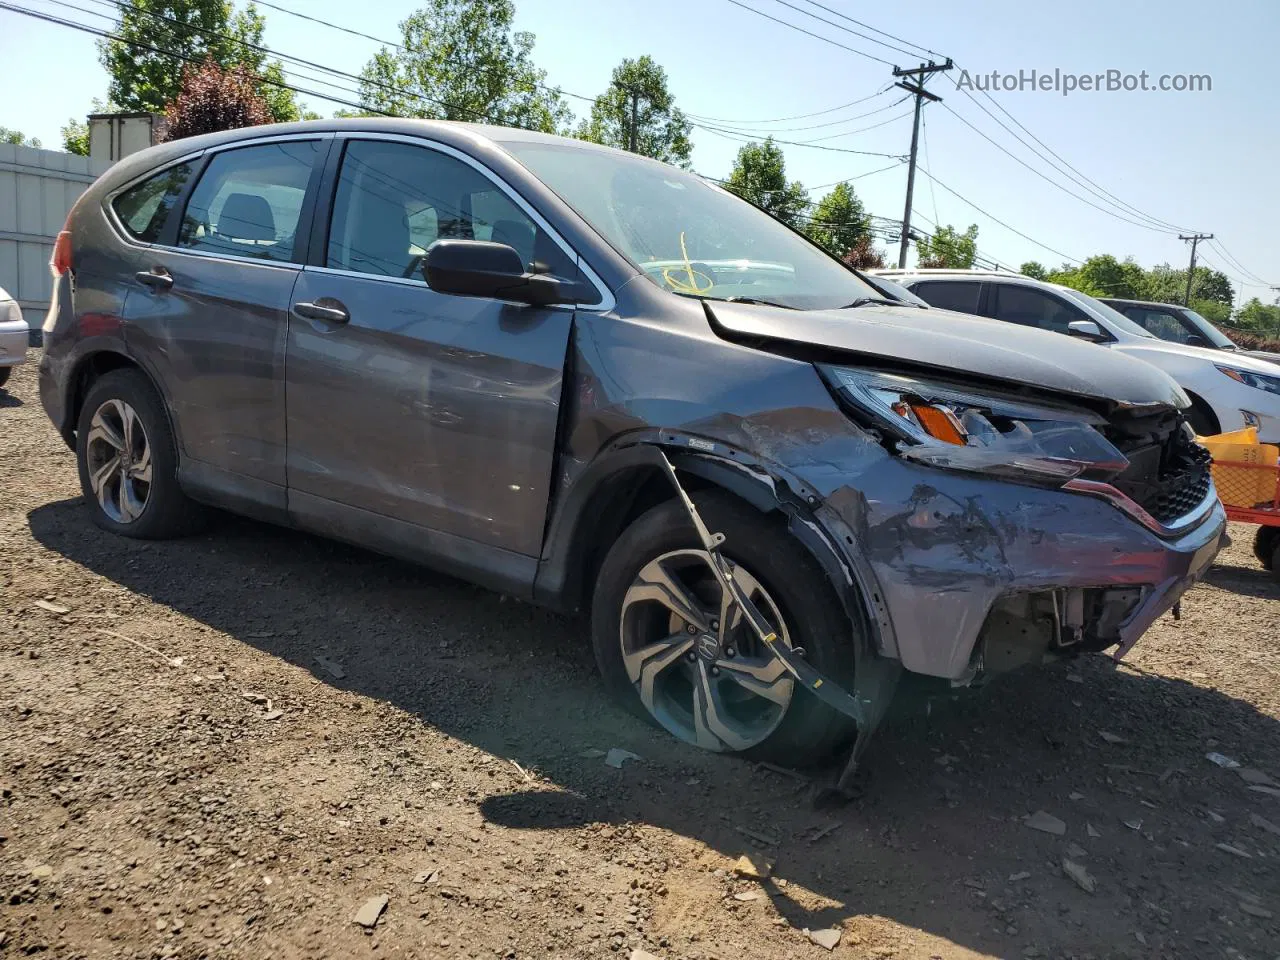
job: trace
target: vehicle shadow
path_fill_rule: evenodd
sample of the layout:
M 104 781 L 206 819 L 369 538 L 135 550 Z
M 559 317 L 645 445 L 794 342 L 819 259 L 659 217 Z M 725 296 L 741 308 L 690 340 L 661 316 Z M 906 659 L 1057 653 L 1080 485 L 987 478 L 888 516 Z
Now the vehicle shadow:
M 1225 563 L 1220 557 L 1205 575 L 1206 582 L 1232 593 L 1265 599 L 1280 600 L 1280 584 L 1271 573 L 1258 567 L 1249 567 Z
M 21 407 L 25 404 L 20 398 L 0 388 L 0 409 Z
M 312 673 L 335 686 L 386 702 L 450 736 L 517 763 L 536 780 L 516 790 L 496 786 L 477 803 L 488 822 L 519 830 L 560 832 L 591 824 L 649 824 L 692 839 L 715 855 L 775 860 L 775 878 L 761 886 L 785 921 L 798 929 L 836 926 L 854 917 L 885 917 L 976 951 L 998 955 L 1181 956 L 1193 938 L 1208 932 L 1222 945 L 1277 942 L 1276 921 L 1240 914 L 1240 891 L 1280 891 L 1275 839 L 1249 825 L 1253 809 L 1278 820 L 1276 800 L 1204 759 L 1214 749 L 1260 769 L 1280 772 L 1280 723 L 1243 700 L 1177 679 L 1111 665 L 1099 655 L 1025 671 L 967 696 L 903 695 L 867 755 L 864 794 L 843 809 L 814 811 L 808 776 L 705 753 L 675 742 L 609 702 L 595 678 L 584 619 L 557 616 L 410 565 L 295 532 L 219 514 L 210 533 L 183 541 L 148 543 L 117 539 L 92 527 L 79 499 L 40 506 L 29 514 L 30 531 L 42 545 L 127 589 Z M 1062 870 L 1067 855 L 1084 864 L 1097 883 L 1096 895 L 1079 888 Z M 1040 809 L 1064 821 L 1063 837 L 1030 829 L 1021 820 Z M 618 745 L 644 758 L 618 770 L 605 766 L 600 752 Z M 318 654 L 343 665 L 346 677 L 333 682 L 314 661 Z M 1220 842 L 1251 853 L 1251 860 L 1222 852 Z M 1196 878 L 1194 897 L 1171 878 Z

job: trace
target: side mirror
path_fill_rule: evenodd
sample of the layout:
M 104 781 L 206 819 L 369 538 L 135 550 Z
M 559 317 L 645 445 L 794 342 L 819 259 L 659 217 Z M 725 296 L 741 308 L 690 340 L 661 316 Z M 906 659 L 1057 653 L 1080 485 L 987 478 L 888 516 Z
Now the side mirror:
M 1097 323 L 1091 320 L 1075 320 L 1068 324 L 1068 335 L 1097 343 L 1110 339 L 1103 332 Z
M 549 276 L 528 273 L 517 251 L 509 245 L 494 242 L 458 239 L 442 239 L 431 244 L 426 253 L 422 268 L 428 287 L 440 293 L 510 300 L 541 306 L 574 302 L 574 289 Z
M 1206 339 L 1198 335 L 1192 334 L 1187 337 L 1186 344 L 1191 346 L 1208 348 L 1210 345 Z

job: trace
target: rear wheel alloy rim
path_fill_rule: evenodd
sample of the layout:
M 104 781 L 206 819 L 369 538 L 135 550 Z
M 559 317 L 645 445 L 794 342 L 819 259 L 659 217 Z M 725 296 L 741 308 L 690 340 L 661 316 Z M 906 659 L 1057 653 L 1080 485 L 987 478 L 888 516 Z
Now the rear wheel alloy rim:
M 762 743 L 780 725 L 793 696 L 793 681 L 744 620 L 741 609 L 720 587 L 707 552 L 693 549 L 668 552 L 644 565 L 623 598 L 620 620 L 620 646 L 625 669 L 644 706 L 663 727 L 682 740 L 712 751 L 743 751 Z M 756 578 L 742 566 L 734 566 L 734 578 L 775 630 L 781 643 L 792 646 L 787 626 L 772 598 Z
M 86 457 L 90 487 L 100 507 L 109 518 L 117 523 L 128 524 L 138 519 L 148 503 L 152 481 L 152 454 L 147 435 L 135 410 L 126 402 L 112 398 L 101 405 L 92 418 L 86 440 Z

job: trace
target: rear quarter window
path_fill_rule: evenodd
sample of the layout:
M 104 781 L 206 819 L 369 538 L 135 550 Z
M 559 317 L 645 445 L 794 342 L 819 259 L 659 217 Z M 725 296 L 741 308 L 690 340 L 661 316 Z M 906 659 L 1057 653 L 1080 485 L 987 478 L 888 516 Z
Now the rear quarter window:
M 184 163 L 169 168 L 133 186 L 116 197 L 112 203 L 113 208 L 125 230 L 133 239 L 148 243 L 156 242 L 160 237 L 168 217 L 178 200 L 193 171 L 192 165 Z

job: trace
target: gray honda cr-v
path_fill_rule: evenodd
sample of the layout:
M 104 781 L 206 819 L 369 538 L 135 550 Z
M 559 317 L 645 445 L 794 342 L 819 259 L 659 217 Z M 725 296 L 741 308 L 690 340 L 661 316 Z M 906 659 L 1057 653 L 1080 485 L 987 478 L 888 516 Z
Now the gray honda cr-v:
M 57 244 L 39 387 L 47 414 L 76 453 L 88 511 L 100 526 L 128 537 L 170 537 L 192 528 L 206 504 L 334 537 L 427 564 L 538 604 L 589 611 L 600 671 L 621 698 L 680 738 L 704 747 L 797 763 L 821 757 L 856 728 L 865 742 L 903 669 L 960 683 L 1076 650 L 1127 649 L 1204 572 L 1219 548 L 1225 524 L 1205 462 L 1184 421 L 1186 395 L 1155 367 L 1046 332 L 894 302 L 765 213 L 691 174 L 619 151 L 511 129 L 415 121 L 358 119 L 245 129 L 154 146 L 114 166 L 77 203 Z

